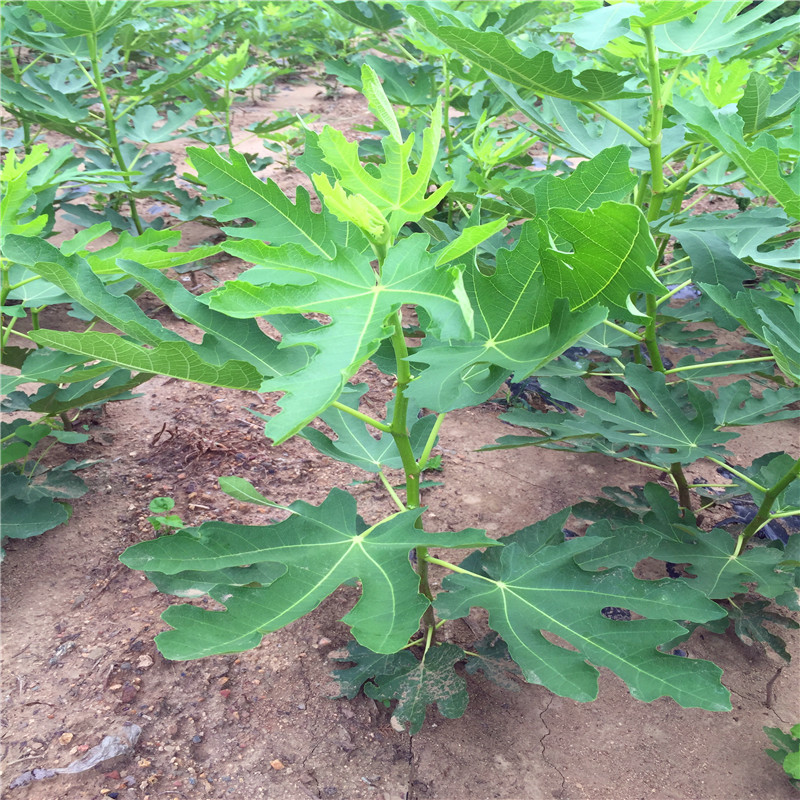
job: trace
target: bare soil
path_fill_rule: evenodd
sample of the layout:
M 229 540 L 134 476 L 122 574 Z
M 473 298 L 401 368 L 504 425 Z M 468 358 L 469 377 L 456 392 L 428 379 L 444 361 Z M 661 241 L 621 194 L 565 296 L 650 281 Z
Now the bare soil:
M 776 764 L 764 754 L 763 725 L 786 728 L 800 720 L 798 669 L 758 645 L 748 646 L 732 635 L 695 634 L 686 646 L 690 656 L 710 659 L 724 668 L 724 681 L 734 695 L 732 713 L 683 709 L 667 698 L 647 704 L 633 700 L 620 680 L 604 671 L 598 701 L 583 705 L 529 684 L 512 694 L 479 677 L 467 676 L 471 701 L 462 719 L 448 720 L 434 712 L 414 738 L 391 728 L 389 710 L 362 696 L 353 701 L 335 699 L 331 655 L 350 639 L 342 618 L 356 600 L 357 589 L 344 587 L 307 617 L 270 636 L 254 651 L 184 663 L 165 661 L 152 642 L 165 625 L 158 618 L 169 602 L 141 574 L 124 568 L 116 558 L 125 547 L 154 535 L 147 520 L 149 500 L 162 494 L 176 498 L 176 512 L 190 525 L 214 518 L 255 524 L 270 515 L 227 498 L 216 486 L 219 475 L 241 475 L 278 503 L 302 499 L 318 505 L 333 485 L 353 492 L 368 523 L 391 510 L 384 492 L 359 471 L 323 458 L 300 438 L 272 448 L 246 407 L 270 414 L 275 398 L 155 379 L 140 387 L 141 396 L 86 417 L 92 440 L 60 454 L 103 461 L 82 473 L 92 491 L 77 502 L 70 524 L 38 537 L 8 542 L 3 579 L 2 755 L 6 796 L 20 800 L 122 798 L 217 798 L 435 800 L 642 800 L 788 800 L 797 796 Z M 474 452 L 511 430 L 498 419 L 498 403 L 450 414 L 440 434 L 444 485 L 427 491 L 428 525 L 443 530 L 480 526 L 499 537 L 578 501 L 598 496 L 603 486 L 631 487 L 664 476 L 607 458 L 538 450 Z M 347 128 L 369 119 L 362 98 L 349 94 L 328 103 L 316 95 L 317 88 L 302 87 L 236 112 L 242 127 L 288 106 L 322 114 L 320 121 Z M 61 775 L 11 790 L 8 783 L 25 770 L 66 766 L 128 721 L 144 729 L 133 753 L 79 775 Z M 730 445 L 740 465 L 778 449 L 800 457 L 800 426 L 793 420 L 747 431 Z M 480 636 L 485 621 L 476 611 L 472 619 L 448 622 L 444 635 L 460 644 Z M 235 274 L 242 265 L 222 259 L 197 277 L 203 290 Z M 267 172 L 286 188 L 297 184 L 301 173 L 272 166 Z M 150 313 L 186 332 L 150 295 L 140 300 Z M 186 226 L 185 245 L 214 233 L 202 226 Z M 363 376 L 387 394 L 389 381 L 369 367 Z M 693 476 L 713 477 L 712 465 L 694 468 Z M 789 631 L 790 651 L 798 655 L 798 638 Z M 178 161 L 186 142 L 169 146 Z

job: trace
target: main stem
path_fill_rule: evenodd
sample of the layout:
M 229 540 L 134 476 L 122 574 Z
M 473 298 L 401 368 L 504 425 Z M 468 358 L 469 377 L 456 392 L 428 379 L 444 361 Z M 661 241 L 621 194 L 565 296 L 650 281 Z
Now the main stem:
M 405 393 L 412 379 L 410 367 L 407 358 L 409 354 L 402 325 L 402 311 L 398 310 L 393 316 L 393 326 L 392 343 L 396 361 L 397 379 L 395 402 L 390 431 L 401 458 L 406 479 L 406 505 L 409 509 L 420 508 L 420 477 L 421 469 L 414 456 L 409 435 L 407 418 L 409 401 Z M 428 575 L 427 547 L 417 547 L 417 569 L 420 579 L 420 590 L 432 603 L 434 599 Z M 424 627 L 429 631 L 435 630 L 435 619 L 432 606 L 430 605 L 423 616 Z M 421 519 L 417 519 L 417 527 L 422 527 Z
M 103 107 L 105 121 L 108 132 L 108 144 L 111 149 L 118 166 L 123 175 L 123 180 L 127 188 L 128 200 L 132 219 L 139 235 L 145 230 L 138 213 L 135 203 L 133 185 L 130 179 L 129 171 L 122 153 L 117 135 L 115 116 L 110 104 L 103 80 L 103 76 L 100 67 L 96 33 L 92 33 L 87 36 L 88 45 L 95 86 Z
M 666 189 L 663 172 L 662 135 L 664 108 L 658 50 L 655 44 L 653 28 L 645 25 L 642 29 L 647 51 L 647 63 L 651 96 L 651 105 L 647 135 L 651 174 L 651 190 L 647 215 L 648 222 L 652 222 L 659 218 Z M 662 373 L 666 371 L 658 346 L 656 329 L 657 299 L 654 295 L 647 295 L 646 299 L 648 320 L 645 330 L 645 343 L 653 369 Z M 678 492 L 679 503 L 684 509 L 691 510 L 691 496 L 688 483 L 680 462 L 675 462 L 670 465 L 670 473 Z M 659 247 L 658 261 L 653 268 L 657 268 L 663 253 L 663 247 Z

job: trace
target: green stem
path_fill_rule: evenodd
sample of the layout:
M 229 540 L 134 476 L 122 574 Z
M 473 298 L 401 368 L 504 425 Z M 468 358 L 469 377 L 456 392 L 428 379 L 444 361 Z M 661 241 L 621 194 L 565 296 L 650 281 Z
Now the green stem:
M 673 261 L 666 265 L 657 269 L 655 274 L 659 275 L 663 273 L 671 273 L 677 265 L 687 262 L 691 259 L 687 256 L 680 259 Z M 677 271 L 683 271 L 682 269 Z M 686 267 L 687 269 L 690 265 Z
M 734 557 L 738 557 L 747 543 L 769 520 L 771 507 L 780 494 L 800 475 L 800 457 L 776 483 L 765 492 L 763 500 L 755 516 L 742 532 L 738 540 Z
M 670 298 L 682 290 L 693 283 L 692 279 L 689 279 L 678 285 L 673 289 L 661 297 L 656 300 L 656 307 L 657 307 L 668 301 Z
M 439 413 L 427 441 L 419 460 L 418 465 L 421 472 L 425 470 L 429 460 L 431 452 L 434 446 L 440 428 L 445 418 L 445 413 Z
M 478 573 L 471 572 L 461 567 L 431 556 L 426 556 L 427 563 L 433 564 L 444 567 L 456 573 L 467 575 L 485 580 L 492 583 L 496 583 L 492 579 Z
M 144 229 L 135 204 L 133 185 L 128 174 L 129 170 L 121 150 L 117 134 L 116 123 L 106 90 L 100 68 L 97 38 L 95 33 L 87 34 L 87 39 L 95 87 L 104 110 L 104 116 L 108 134 L 108 144 L 122 173 L 123 180 L 127 188 L 128 200 L 132 219 L 137 231 L 141 235 Z
M 665 190 L 665 194 L 671 194 L 677 192 L 683 192 L 692 177 L 706 168 L 715 161 L 725 155 L 722 151 L 720 151 L 700 162 L 697 166 L 689 170 L 675 181 L 669 184 Z
M 722 467 L 739 479 L 758 491 L 763 493 L 767 491 L 766 487 L 759 484 L 744 474 L 724 462 L 712 457 L 706 457 L 712 462 Z
M 648 139 L 640 132 L 636 130 L 607 110 L 598 104 L 593 102 L 584 102 L 583 104 L 592 111 L 607 119 L 627 133 L 644 147 L 648 147 L 650 143 Z
M 631 458 L 627 457 L 623 457 L 621 460 L 637 465 L 652 469 L 663 473 L 663 467 L 657 465 Z
M 232 100 L 230 94 L 230 83 L 226 81 L 224 88 L 225 120 L 225 130 L 229 148 L 229 151 L 234 150 L 234 145 L 231 125 L 232 123 L 231 113 L 232 105 Z
M 648 321 L 645 327 L 644 342 L 650 358 L 652 367 L 656 371 L 664 373 L 665 369 L 661 355 L 658 348 L 656 330 L 656 323 L 657 301 L 654 295 L 647 294 L 646 298 Z
M 381 469 L 378 474 L 385 488 L 401 512 L 408 510 L 400 498 L 397 494 L 383 471 Z
M 415 459 L 409 436 L 407 422 L 409 402 L 405 392 L 412 379 L 410 365 L 407 360 L 409 353 L 403 329 L 400 309 L 392 315 L 393 328 L 392 343 L 396 361 L 397 381 L 395 400 L 390 432 L 402 461 L 406 479 L 406 501 L 405 506 L 409 509 L 417 509 L 420 504 L 420 468 Z M 419 591 L 433 603 L 434 596 L 429 583 L 427 553 L 427 547 L 417 547 L 417 572 L 419 576 Z M 432 605 L 429 605 L 423 616 L 423 624 L 430 631 L 434 630 L 436 623 Z M 417 518 L 417 527 L 422 528 L 421 518 Z
M 670 467 L 670 474 L 678 491 L 679 505 L 684 509 L 691 511 L 691 496 L 688 483 L 680 462 L 674 462 Z
M 651 104 L 648 128 L 648 133 L 645 145 L 648 149 L 650 158 L 652 195 L 650 201 L 647 218 L 651 222 L 659 218 L 665 187 L 663 172 L 662 141 L 663 113 L 664 109 L 658 51 L 655 42 L 653 28 L 649 26 L 642 26 L 642 32 L 645 39 L 647 51 L 647 62 L 651 95 Z
M 769 361 L 774 361 L 773 357 L 757 357 L 759 358 L 741 359 L 708 363 L 707 362 L 679 367 L 666 370 L 664 374 L 667 375 L 685 371 L 700 369 L 710 366 L 723 366 L 747 363 L 751 363 Z
M 392 433 L 392 427 L 369 416 L 338 401 L 334 401 L 330 406 L 348 414 L 383 432 Z
M 21 77 L 22 73 L 20 70 L 18 60 L 13 48 L 14 47 L 8 46 L 8 54 L 15 82 L 21 83 Z M 21 122 L 23 133 L 23 148 L 26 155 L 30 153 L 32 142 L 30 130 L 30 122 L 23 118 Z
M 640 334 L 632 332 L 621 326 L 608 320 L 604 320 L 603 323 L 607 326 L 619 332 L 624 334 L 637 341 L 637 342 L 641 342 L 643 338 Z
M 797 516 L 799 510 L 798 508 L 794 508 L 787 511 L 774 513 L 770 514 L 770 519 L 780 519 L 795 516 Z
M 10 317 L 8 324 L 5 325 L 2 331 L 2 337 L 0 340 L 0 345 L 4 349 L 7 345 L 13 330 L 15 324 L 17 319 L 16 317 Z
M 386 32 L 387 37 L 398 49 L 402 54 L 404 58 L 416 66 L 420 66 L 421 62 L 409 51 L 404 46 L 390 31 Z

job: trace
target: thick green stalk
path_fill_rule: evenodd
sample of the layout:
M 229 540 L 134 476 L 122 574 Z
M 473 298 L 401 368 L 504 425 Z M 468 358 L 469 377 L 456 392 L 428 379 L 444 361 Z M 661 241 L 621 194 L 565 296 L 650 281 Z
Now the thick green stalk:
M 647 55 L 647 66 L 651 95 L 651 104 L 647 135 L 651 172 L 651 195 L 647 213 L 648 222 L 653 222 L 659 218 L 666 188 L 663 171 L 662 135 L 664 112 L 664 101 L 658 50 L 655 44 L 653 28 L 649 26 L 643 26 L 642 31 L 645 40 Z M 653 369 L 662 373 L 666 372 L 658 347 L 656 329 L 657 299 L 652 294 L 646 297 L 648 321 L 645 330 L 645 343 Z M 678 492 L 680 506 L 687 510 L 691 510 L 691 497 L 687 480 L 680 463 L 676 462 L 670 465 L 670 473 Z M 662 242 L 655 268 L 659 267 L 665 242 Z M 676 72 L 666 84 L 670 89 Z
M 800 459 L 797 459 L 785 474 L 771 487 L 765 493 L 764 498 L 755 516 L 742 532 L 738 539 L 734 556 L 738 557 L 749 540 L 769 521 L 771 508 L 778 496 L 795 480 L 800 476 Z
M 409 354 L 402 325 L 401 309 L 393 315 L 394 331 L 392 337 L 392 343 L 395 355 L 397 372 L 397 380 L 394 410 L 391 423 L 391 434 L 401 458 L 406 479 L 406 507 L 410 509 L 418 508 L 420 504 L 420 466 L 416 461 L 410 441 L 407 418 L 409 402 L 405 392 L 412 379 L 410 367 L 407 358 Z M 417 568 L 420 579 L 420 592 L 433 602 L 434 597 L 430 586 L 428 572 L 427 547 L 417 547 Z M 423 617 L 423 622 L 427 630 L 433 630 L 436 624 L 432 606 L 429 606 Z M 421 528 L 421 519 L 416 523 Z
M 100 68 L 96 34 L 88 34 L 87 39 L 95 87 L 104 110 L 104 117 L 108 132 L 108 144 L 113 154 L 119 168 L 123 174 L 123 179 L 128 191 L 128 199 L 132 220 L 139 234 L 143 234 L 144 228 L 136 208 L 133 187 L 125 160 L 121 150 L 117 134 L 115 117 L 108 98 Z
M 662 133 L 664 104 L 661 91 L 662 90 L 658 51 L 655 44 L 653 28 L 645 25 L 642 29 L 647 49 L 647 62 L 651 95 L 651 103 L 647 139 L 647 147 L 649 152 L 651 171 L 651 184 L 652 192 L 648 212 L 648 221 L 653 221 L 659 217 L 665 186 L 663 172 L 662 143 Z

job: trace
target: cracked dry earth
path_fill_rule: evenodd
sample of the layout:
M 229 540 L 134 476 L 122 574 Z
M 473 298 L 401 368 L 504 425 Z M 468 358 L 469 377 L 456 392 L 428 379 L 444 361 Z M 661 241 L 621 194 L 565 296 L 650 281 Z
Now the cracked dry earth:
M 116 558 L 126 546 L 152 536 L 147 507 L 153 496 L 170 495 L 187 525 L 213 518 L 257 524 L 269 515 L 223 496 L 215 485 L 219 475 L 241 475 L 276 502 L 320 502 L 331 487 L 349 488 L 368 522 L 391 510 L 380 487 L 362 482 L 364 474 L 322 458 L 302 439 L 271 449 L 246 406 L 267 414 L 275 408 L 273 399 L 156 378 L 140 387 L 141 396 L 86 419 L 92 439 L 64 457 L 103 459 L 83 474 L 92 491 L 77 502 L 71 523 L 37 538 L 9 541 L 3 575 L 2 786 L 10 800 L 94 800 L 104 797 L 144 800 L 220 798 L 427 800 L 642 800 L 789 800 L 797 795 L 765 753 L 764 725 L 786 728 L 800 720 L 797 666 L 728 635 L 696 634 L 686 646 L 691 656 L 712 659 L 724 669 L 724 681 L 733 694 L 733 712 L 722 714 L 681 708 L 668 698 L 646 704 L 634 701 L 618 678 L 603 672 L 599 701 L 586 705 L 553 695 L 540 686 L 522 685 L 514 694 L 475 676 L 466 676 L 471 700 L 463 718 L 449 721 L 434 711 L 414 738 L 391 728 L 389 710 L 362 696 L 352 701 L 333 699 L 332 655 L 348 641 L 348 630 L 340 620 L 356 599 L 357 589 L 344 587 L 307 617 L 265 639 L 255 651 L 185 663 L 164 661 L 152 640 L 165 627 L 158 617 L 168 603 L 142 576 L 120 565 Z M 473 452 L 509 431 L 497 418 L 497 404 L 450 414 L 440 435 L 444 485 L 428 491 L 429 527 L 443 530 L 474 526 L 502 536 L 600 491 L 605 485 L 640 485 L 653 478 L 640 467 L 616 464 L 604 458 L 536 450 Z M 65 767 L 129 721 L 143 728 L 134 751 L 96 769 L 8 789 L 9 783 L 27 769 Z M 799 426 L 790 420 L 747 432 L 732 443 L 738 465 L 780 448 L 800 456 Z M 323 121 L 365 121 L 363 102 L 351 95 L 324 106 L 311 90 L 270 100 L 303 110 L 322 108 Z M 474 611 L 472 618 L 447 623 L 444 636 L 459 645 L 482 636 L 486 618 Z M 241 270 L 239 263 L 221 260 L 197 278 L 203 290 Z M 148 294 L 140 299 L 149 313 L 185 332 Z M 389 382 L 368 367 L 365 374 L 385 395 Z M 243 126 L 264 113 L 262 108 L 240 110 Z M 187 243 L 209 236 L 207 230 L 187 228 Z M 797 657 L 799 639 L 789 630 L 789 648 Z M 297 175 L 274 171 L 284 186 Z M 54 312 L 45 327 L 61 322 Z

